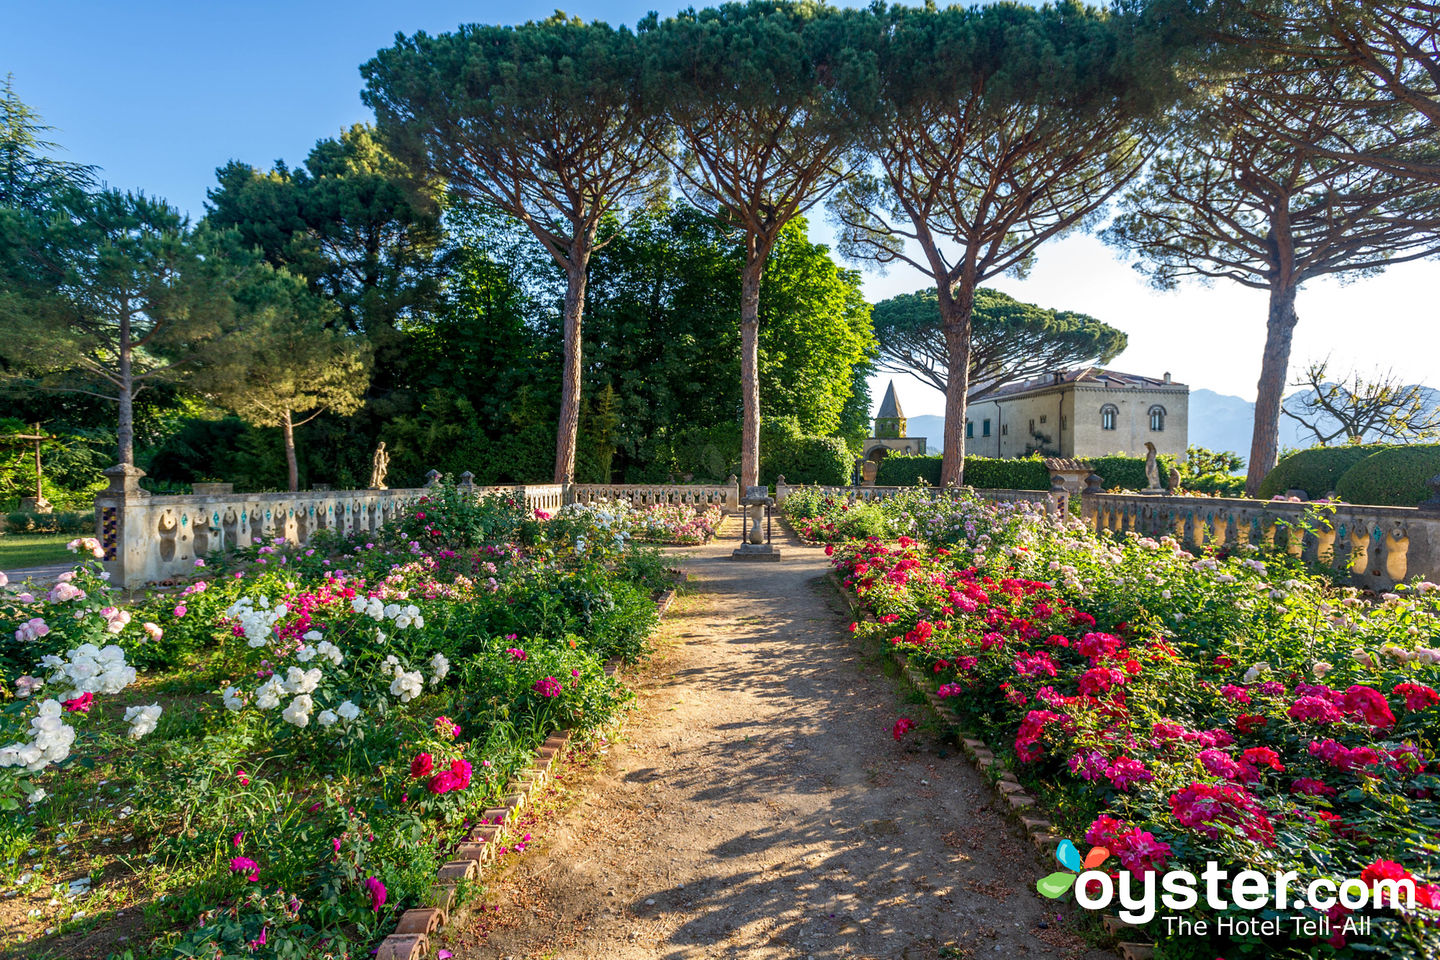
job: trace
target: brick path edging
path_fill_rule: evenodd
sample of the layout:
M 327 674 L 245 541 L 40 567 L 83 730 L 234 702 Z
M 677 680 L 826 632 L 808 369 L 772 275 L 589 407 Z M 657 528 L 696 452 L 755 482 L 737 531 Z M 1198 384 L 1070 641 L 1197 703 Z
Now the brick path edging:
M 503 829 L 546 783 L 573 739 L 575 730 L 567 729 L 552 733 L 536 750 L 534 759 L 511 780 L 502 793 L 500 805 L 482 811 L 479 825 L 472 828 L 457 848 L 451 860 L 440 867 L 427 899 L 428 905 L 408 909 L 400 916 L 394 932 L 383 939 L 375 955 L 376 960 L 421 960 L 429 954 L 429 938 L 446 924 L 456 906 L 461 883 L 478 879 L 484 867 L 496 859 L 497 840 Z M 673 587 L 656 601 L 658 617 L 663 618 L 675 599 L 676 591 Z M 605 671 L 609 678 L 618 675 L 622 660 L 618 657 L 606 662 Z
M 964 727 L 955 709 L 938 694 L 932 680 L 911 664 L 901 651 L 893 649 L 888 652 L 904 678 L 924 696 L 931 709 L 950 730 L 977 771 L 993 784 L 995 806 L 1019 825 L 1042 854 L 1053 855 L 1061 839 L 1035 798 L 1024 789 L 1013 772 L 1001 766 L 986 742 Z M 858 597 L 846 588 L 835 572 L 831 571 L 826 576 L 856 620 L 874 621 L 864 612 Z M 1150 944 L 1123 941 L 1116 944 L 1115 951 L 1123 960 L 1152 960 L 1155 948 Z M 1109 934 L 1118 934 L 1129 927 L 1118 916 L 1104 915 L 1102 921 Z

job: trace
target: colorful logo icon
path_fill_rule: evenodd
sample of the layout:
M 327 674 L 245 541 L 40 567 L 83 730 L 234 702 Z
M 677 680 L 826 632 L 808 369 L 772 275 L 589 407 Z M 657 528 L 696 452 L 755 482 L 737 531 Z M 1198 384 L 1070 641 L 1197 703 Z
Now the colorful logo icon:
M 1078 850 L 1070 839 L 1063 839 L 1056 848 L 1056 859 L 1069 872 L 1055 872 L 1037 881 L 1036 888 L 1039 893 L 1049 899 L 1057 899 L 1070 890 L 1080 872 L 1098 867 L 1110 856 L 1110 851 L 1102 846 L 1092 847 L 1082 861 Z

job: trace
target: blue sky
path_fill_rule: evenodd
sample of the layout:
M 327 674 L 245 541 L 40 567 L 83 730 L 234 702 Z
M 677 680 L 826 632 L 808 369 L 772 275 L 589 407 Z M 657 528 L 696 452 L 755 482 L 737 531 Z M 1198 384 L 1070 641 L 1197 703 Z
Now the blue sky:
M 43 114 L 71 159 L 97 164 L 108 184 L 161 196 L 198 218 L 217 167 L 234 158 L 263 167 L 280 158 L 298 164 L 316 140 L 370 116 L 359 100 L 359 66 L 400 32 L 447 30 L 462 22 L 515 22 L 548 16 L 554 5 L 520 0 L 505 4 L 426 0 L 327 2 L 79 2 L 60 0 L 0 0 L 0 73 L 13 71 L 19 96 Z M 1147 375 L 1170 371 L 1183 382 L 1253 399 L 1264 330 L 1265 295 L 1230 284 L 1186 286 L 1176 293 L 1153 292 L 1132 268 L 1092 237 L 1074 236 L 1046 246 L 1028 279 L 998 278 L 992 285 L 1030 301 L 1091 313 L 1129 333 L 1131 346 L 1113 366 Z M 1388 274 L 1347 285 L 1323 281 L 1301 291 L 1292 371 L 1311 359 L 1332 355 L 1334 368 L 1390 368 L 1410 379 L 1440 386 L 1440 314 L 1435 305 L 1440 262 L 1395 267 Z M 683 5 L 646 0 L 569 0 L 566 13 L 631 25 L 652 8 L 666 15 Z M 865 274 L 866 293 L 872 301 L 919 288 L 923 280 L 903 267 L 884 275 Z M 897 375 L 902 402 L 910 415 L 944 412 L 939 393 Z M 831 230 L 821 217 L 813 226 L 818 239 L 829 241 Z M 878 405 L 884 380 L 873 391 Z

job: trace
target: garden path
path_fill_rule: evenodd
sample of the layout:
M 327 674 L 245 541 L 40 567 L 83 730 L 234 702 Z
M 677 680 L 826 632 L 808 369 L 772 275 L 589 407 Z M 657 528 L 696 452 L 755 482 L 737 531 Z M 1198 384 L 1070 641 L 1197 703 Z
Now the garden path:
M 673 551 L 692 575 L 692 589 L 674 603 L 660 630 L 655 658 L 626 678 L 638 692 L 638 707 L 592 773 L 582 779 L 576 803 L 535 828 L 537 842 L 490 877 L 480 911 L 440 936 L 437 944 L 460 958 L 552 957 L 567 960 L 724 957 L 777 958 L 1101 957 L 1057 922 L 1056 906 L 1034 894 L 1033 881 L 1049 869 L 1023 837 L 990 807 L 990 791 L 955 748 L 917 732 L 898 745 L 889 730 L 900 713 L 922 720 L 924 707 L 902 703 L 896 684 L 846 630 L 849 618 L 825 575 L 824 551 L 790 540 L 778 565 L 729 561 L 739 530 L 732 519 L 719 539 L 704 547 Z

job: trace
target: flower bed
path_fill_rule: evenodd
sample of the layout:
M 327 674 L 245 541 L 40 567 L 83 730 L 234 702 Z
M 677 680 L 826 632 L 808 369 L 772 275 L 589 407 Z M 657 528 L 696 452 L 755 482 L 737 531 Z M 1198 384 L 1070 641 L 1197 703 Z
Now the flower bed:
M 719 505 L 708 505 L 703 510 L 688 504 L 657 504 L 638 507 L 623 499 L 585 504 L 567 504 L 552 519 L 592 526 L 608 535 L 619 539 L 671 545 L 696 545 L 705 543 L 716 533 L 724 517 Z
M 0 782 L 0 867 L 9 898 L 0 902 L 8 946 L 53 934 L 56 950 L 84 935 L 87 955 L 121 948 L 120 935 L 145 955 L 353 957 L 394 926 L 396 913 L 424 898 L 440 866 L 549 732 L 561 726 L 587 730 L 613 719 L 630 695 L 603 670 L 608 658 L 640 656 L 657 617 L 652 597 L 668 583 L 659 554 L 629 544 L 584 517 L 552 525 L 522 515 L 512 501 L 455 507 L 441 491 L 380 542 L 330 540 L 303 549 L 277 542 L 246 551 L 232 565 L 201 567 L 201 580 L 126 608 L 114 601 L 95 564 L 88 562 L 46 594 L 0 594 L 0 665 L 10 697 L 1 707 Z
M 1309 956 L 1311 951 L 1413 956 L 1440 949 L 1436 853 L 1440 742 L 1440 587 L 1416 584 L 1371 603 L 1306 573 L 1288 557 L 1193 557 L 1171 541 L 1102 539 L 1018 507 L 957 500 L 916 513 L 910 527 L 925 538 L 830 547 L 838 571 L 872 620 L 856 627 L 895 647 L 935 682 L 966 725 L 992 744 L 1044 802 L 1066 835 L 1106 848 L 1132 874 L 1185 867 L 1198 874 L 1209 859 L 1232 870 L 1295 871 L 1301 879 L 1412 875 L 1418 881 L 1415 910 L 1374 909 L 1371 935 L 1345 937 L 1336 908 L 1330 935 L 1312 941 L 1283 924 L 1280 937 L 1250 938 L 1168 936 L 1161 920 L 1152 921 L 1146 931 L 1174 956 Z M 1207 917 L 1203 903 L 1185 918 Z

